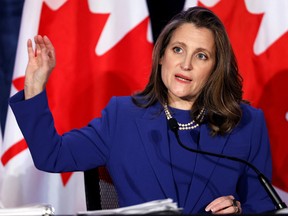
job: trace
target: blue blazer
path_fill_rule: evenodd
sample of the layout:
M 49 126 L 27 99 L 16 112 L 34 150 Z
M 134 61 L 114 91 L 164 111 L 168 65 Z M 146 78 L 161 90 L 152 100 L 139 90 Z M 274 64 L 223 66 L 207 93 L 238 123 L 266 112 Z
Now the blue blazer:
M 146 109 L 140 108 L 133 104 L 131 97 L 113 97 L 107 106 L 102 112 L 101 118 L 95 118 L 84 128 L 76 129 L 62 135 L 58 134 L 55 129 L 52 115 L 48 106 L 46 92 L 44 91 L 30 100 L 24 100 L 23 92 L 18 93 L 10 99 L 10 104 L 22 132 L 28 144 L 36 167 L 41 170 L 53 172 L 82 171 L 104 165 L 106 166 L 113 180 L 118 196 L 120 206 L 127 206 L 158 199 L 171 198 L 177 202 L 176 192 L 169 159 L 168 136 L 172 131 L 168 128 L 167 121 L 162 106 L 158 103 Z M 256 174 L 246 165 L 236 162 L 204 155 L 198 154 L 195 164 L 195 170 L 185 204 L 183 208 L 183 213 L 201 213 L 210 202 L 221 196 L 234 195 L 242 204 L 243 213 L 266 212 L 274 209 L 273 204 L 258 180 Z M 271 159 L 268 135 L 262 111 L 255 109 L 248 105 L 241 104 L 243 115 L 240 123 L 229 135 L 210 137 L 210 130 L 206 123 L 200 126 L 200 134 L 199 149 L 206 151 L 238 157 L 248 161 L 254 165 L 271 180 Z

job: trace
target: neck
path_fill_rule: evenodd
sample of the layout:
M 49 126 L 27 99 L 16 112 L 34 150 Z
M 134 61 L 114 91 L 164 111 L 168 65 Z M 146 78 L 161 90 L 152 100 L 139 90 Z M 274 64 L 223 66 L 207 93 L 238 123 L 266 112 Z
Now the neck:
M 192 106 L 193 106 L 193 102 L 189 101 L 185 101 L 181 100 L 183 101 L 178 100 L 178 101 L 173 100 L 169 100 L 168 103 L 169 106 L 175 108 L 183 110 L 191 110 Z

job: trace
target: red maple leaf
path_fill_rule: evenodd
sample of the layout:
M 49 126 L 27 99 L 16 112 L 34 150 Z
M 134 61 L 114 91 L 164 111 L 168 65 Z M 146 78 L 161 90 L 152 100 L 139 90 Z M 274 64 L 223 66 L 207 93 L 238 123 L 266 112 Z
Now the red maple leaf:
M 70 0 L 59 9 L 55 11 L 52 10 L 44 4 L 42 10 L 39 30 L 39 34 L 48 36 L 55 46 L 57 59 L 57 64 L 49 80 L 47 87 L 47 93 L 49 97 L 49 104 L 55 120 L 55 125 L 59 133 L 63 133 L 74 128 L 78 128 L 85 125 L 96 116 L 100 116 L 100 112 L 105 106 L 109 100 L 113 95 L 129 95 L 135 91 L 143 89 L 147 82 L 151 63 L 152 44 L 147 41 L 148 18 L 141 23 L 131 31 L 113 48 L 102 56 L 96 56 L 95 51 L 95 47 L 105 24 L 110 14 L 93 14 L 89 11 L 87 1 Z M 65 185 L 69 179 L 71 173 L 66 174 L 62 174 L 62 180 Z

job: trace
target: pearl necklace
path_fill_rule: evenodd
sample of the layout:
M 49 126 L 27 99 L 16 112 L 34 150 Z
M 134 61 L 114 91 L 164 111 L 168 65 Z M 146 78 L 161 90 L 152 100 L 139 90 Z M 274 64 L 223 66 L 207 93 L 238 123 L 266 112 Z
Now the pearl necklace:
M 198 127 L 200 125 L 193 120 L 191 122 L 184 124 L 177 122 L 179 126 L 179 130 L 192 130 Z M 171 119 L 172 117 L 172 116 L 168 108 L 168 105 L 166 104 L 164 104 L 164 110 L 167 120 Z M 196 118 L 198 121 L 199 119 L 201 123 L 204 117 L 204 114 L 205 108 L 203 107 L 200 112 Z

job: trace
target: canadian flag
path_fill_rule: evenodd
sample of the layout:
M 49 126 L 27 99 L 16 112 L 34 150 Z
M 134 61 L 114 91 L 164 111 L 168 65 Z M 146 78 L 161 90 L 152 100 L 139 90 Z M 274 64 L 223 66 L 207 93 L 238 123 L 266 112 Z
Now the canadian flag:
M 113 95 L 128 95 L 142 89 L 147 82 L 150 71 L 152 48 L 152 38 L 150 30 L 148 9 L 145 0 L 107 0 L 103 1 L 99 0 L 42 0 L 44 1 L 26 0 L 24 6 L 12 86 L 11 95 L 23 89 L 25 68 L 28 60 L 26 48 L 27 39 L 32 38 L 37 34 L 46 35 L 50 38 L 56 48 L 57 63 L 47 85 L 47 91 L 50 107 L 54 117 L 56 127 L 59 133 L 86 125 L 93 118 L 99 116 L 101 111 Z M 25 142 L 12 113 L 9 108 L 1 156 L 1 164 L 0 199 L 4 207 L 14 207 L 34 203 L 50 203 L 55 209 L 57 214 L 74 214 L 78 211 L 86 210 L 83 176 L 82 172 L 56 174 L 46 173 L 35 169 Z
M 270 0 L 266 1 L 258 0 L 186 0 L 185 4 L 185 8 L 197 5 L 208 7 L 218 15 L 225 25 L 237 58 L 240 72 L 244 80 L 244 98 L 250 101 L 253 106 L 260 108 L 264 111 L 271 143 L 273 170 L 272 182 L 284 202 L 288 205 L 288 103 L 288 62 L 286 59 L 288 55 L 288 0 Z

